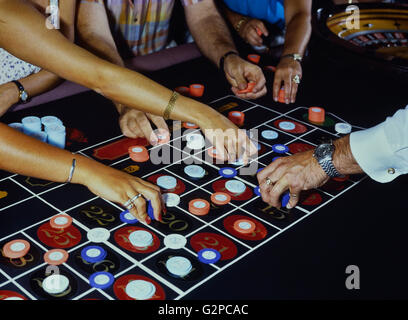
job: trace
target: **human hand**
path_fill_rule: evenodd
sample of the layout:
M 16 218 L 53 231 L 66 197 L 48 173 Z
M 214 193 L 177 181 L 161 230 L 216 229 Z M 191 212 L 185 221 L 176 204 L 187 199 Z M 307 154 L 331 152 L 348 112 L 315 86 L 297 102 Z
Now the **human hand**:
M 156 145 L 159 140 L 157 136 L 154 132 L 152 126 L 150 122 L 154 123 L 161 133 L 163 133 L 163 131 L 167 131 L 170 135 L 168 126 L 165 121 L 162 117 L 142 112 L 132 108 L 122 107 L 121 109 L 117 108 L 120 113 L 119 123 L 123 134 L 128 137 L 131 138 L 145 137 L 152 145 Z
M 242 59 L 237 55 L 233 54 L 228 56 L 227 56 L 224 62 L 224 71 L 227 79 L 232 86 L 231 90 L 233 91 L 235 95 L 241 98 L 246 99 L 256 99 L 266 94 L 267 90 L 265 77 L 260 67 L 247 61 Z M 248 93 L 239 93 L 239 91 L 247 88 L 248 82 L 255 82 L 256 84 L 252 91 Z
M 129 200 L 139 194 L 143 195 L 134 201 L 134 206 L 128 211 L 140 221 L 150 224 L 151 220 L 147 213 L 147 205 L 145 199 L 150 200 L 154 211 L 155 219 L 161 221 L 161 214 L 164 207 L 159 187 L 155 185 L 121 171 L 109 167 L 92 160 L 84 158 L 77 158 L 77 167 L 74 176 L 73 182 L 77 182 L 87 186 L 91 192 L 101 197 L 114 202 L 122 206 Z
M 285 97 L 286 104 L 293 103 L 295 102 L 298 88 L 298 84 L 293 81 L 294 77 L 298 74 L 300 81 L 302 77 L 302 68 L 300 62 L 288 57 L 282 59 L 277 66 L 274 79 L 273 88 L 273 99 L 278 102 L 279 91 L 282 86 L 282 82 L 284 83 Z
M 241 37 L 247 42 L 253 46 L 262 46 L 263 44 L 262 35 L 267 36 L 269 35 L 268 31 L 263 22 L 257 19 L 249 19 L 246 23 L 242 25 L 238 32 Z
M 299 195 L 302 190 L 307 190 L 319 187 L 328 181 L 329 177 L 323 170 L 317 161 L 313 156 L 313 150 L 300 153 L 287 157 L 282 157 L 274 161 L 268 166 L 257 174 L 262 200 L 267 203 L 279 209 L 281 205 L 279 199 L 282 193 L 289 189 L 290 199 L 287 208 L 290 209 L 296 206 L 299 199 Z M 267 182 L 268 177 L 270 181 L 269 186 Z
M 1 85 L 0 86 L 0 117 L 7 112 L 9 108 L 18 102 L 19 102 L 19 91 L 14 83 L 6 83 Z

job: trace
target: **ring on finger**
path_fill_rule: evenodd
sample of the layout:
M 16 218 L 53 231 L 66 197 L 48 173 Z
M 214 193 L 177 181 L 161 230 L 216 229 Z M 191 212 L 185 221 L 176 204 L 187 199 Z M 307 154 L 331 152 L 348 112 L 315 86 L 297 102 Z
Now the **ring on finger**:
M 265 182 L 266 182 L 267 185 L 271 185 L 272 184 L 272 180 L 268 177 Z
M 299 84 L 300 82 L 300 76 L 299 75 L 295 75 L 292 80 L 293 80 L 294 83 Z
M 295 194 L 291 193 L 290 196 L 292 198 L 297 198 L 297 194 Z
M 129 207 L 130 205 L 133 209 L 134 204 L 133 202 L 138 199 L 138 198 L 142 196 L 142 194 L 140 193 L 135 196 L 129 199 L 124 205 L 124 207 L 129 208 L 127 209 L 131 209 Z

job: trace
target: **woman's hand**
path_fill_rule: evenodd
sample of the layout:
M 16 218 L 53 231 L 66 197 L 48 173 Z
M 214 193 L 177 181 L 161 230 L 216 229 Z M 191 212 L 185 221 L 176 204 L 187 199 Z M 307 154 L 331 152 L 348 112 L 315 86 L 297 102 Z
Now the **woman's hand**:
M 250 155 L 254 155 L 257 151 L 257 149 L 247 136 L 245 130 L 241 130 L 227 118 L 221 114 L 210 108 L 202 117 L 198 124 L 207 138 L 214 146 L 221 157 L 226 160 L 227 159 L 232 162 L 238 159 L 242 159 L 246 164 Z
M 14 83 L 6 83 L 1 85 L 0 86 L 0 117 L 6 113 L 11 106 L 12 106 L 19 101 L 19 91 Z
M 243 24 L 239 30 L 239 34 L 245 41 L 253 46 L 261 46 L 263 45 L 263 41 L 261 37 L 262 35 L 267 36 L 268 36 L 268 31 L 263 22 L 257 19 L 250 19 L 245 23 Z
M 77 158 L 77 168 L 74 174 L 74 178 L 73 182 L 77 182 L 87 186 L 90 191 L 99 196 L 106 199 L 117 203 L 123 206 L 129 200 L 139 194 L 143 196 L 134 201 L 134 207 L 128 211 L 139 220 L 150 224 L 151 220 L 147 213 L 147 207 L 146 200 L 150 200 L 154 211 L 155 220 L 161 221 L 161 214 L 164 207 L 159 187 L 141 179 L 86 158 Z
M 293 103 L 295 102 L 298 88 L 298 84 L 294 82 L 294 76 L 298 75 L 300 81 L 302 77 L 302 68 L 300 62 L 297 61 L 289 57 L 284 57 L 279 63 L 276 70 L 274 79 L 273 90 L 273 97 L 275 101 L 278 101 L 279 91 L 282 86 L 282 81 L 284 85 L 285 95 L 285 100 L 286 104 Z

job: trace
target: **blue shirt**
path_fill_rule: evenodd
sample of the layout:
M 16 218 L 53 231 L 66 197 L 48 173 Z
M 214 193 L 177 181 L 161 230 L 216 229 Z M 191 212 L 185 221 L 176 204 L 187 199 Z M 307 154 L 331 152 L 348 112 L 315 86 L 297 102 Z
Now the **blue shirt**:
M 276 24 L 278 26 L 282 29 L 285 25 L 284 10 L 284 0 L 224 0 L 224 3 L 232 10 L 240 14 L 254 18 L 267 21 L 272 24 Z

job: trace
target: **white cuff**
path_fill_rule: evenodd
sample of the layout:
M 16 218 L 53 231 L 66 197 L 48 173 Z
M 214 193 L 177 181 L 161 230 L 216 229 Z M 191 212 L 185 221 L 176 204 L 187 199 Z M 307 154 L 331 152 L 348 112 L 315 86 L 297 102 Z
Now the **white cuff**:
M 393 180 L 403 173 L 396 169 L 396 162 L 395 155 L 390 145 L 387 140 L 384 129 L 384 122 L 374 127 L 365 130 L 354 132 L 350 134 L 350 145 L 351 151 L 355 159 L 363 171 L 374 180 L 384 183 L 389 182 Z

